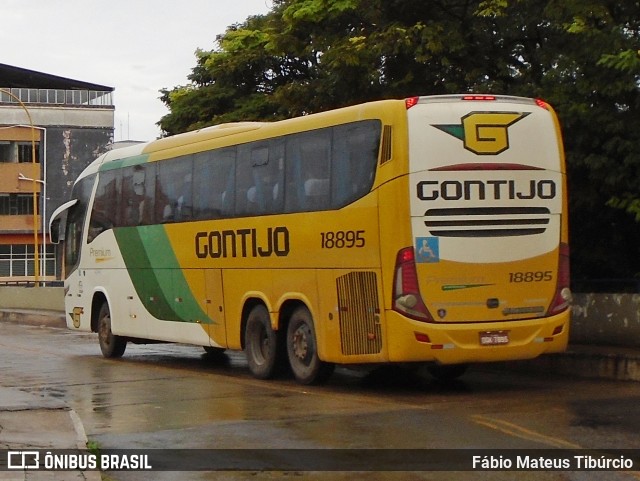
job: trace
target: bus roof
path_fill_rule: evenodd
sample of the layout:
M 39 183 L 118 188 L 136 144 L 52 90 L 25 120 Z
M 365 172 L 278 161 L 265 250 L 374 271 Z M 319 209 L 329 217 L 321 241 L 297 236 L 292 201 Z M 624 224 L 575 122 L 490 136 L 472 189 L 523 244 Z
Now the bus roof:
M 298 131 L 300 122 L 304 124 L 303 130 L 318 128 L 325 125 L 331 125 L 346 112 L 351 112 L 349 117 L 353 119 L 360 119 L 369 118 L 366 113 L 376 111 L 375 105 L 394 103 L 404 105 L 404 100 L 381 100 L 303 116 L 271 122 L 237 122 L 221 124 L 152 141 L 129 147 L 113 150 L 101 156 L 88 167 L 81 177 L 97 172 L 100 166 L 106 163 L 143 155 L 151 154 L 159 160 L 165 156 L 160 152 L 168 152 L 190 145 L 195 151 L 199 150 L 197 144 L 214 141 L 223 138 L 257 131 L 261 129 L 274 129 L 274 132 Z M 203 146 L 204 151 L 208 148 Z M 266 137 L 270 136 L 265 132 Z
M 151 153 L 169 149 L 187 144 L 192 144 L 200 142 L 233 135 L 259 129 L 267 123 L 263 122 L 237 122 L 235 123 L 229 123 L 221 124 L 157 140 L 146 144 L 143 153 Z

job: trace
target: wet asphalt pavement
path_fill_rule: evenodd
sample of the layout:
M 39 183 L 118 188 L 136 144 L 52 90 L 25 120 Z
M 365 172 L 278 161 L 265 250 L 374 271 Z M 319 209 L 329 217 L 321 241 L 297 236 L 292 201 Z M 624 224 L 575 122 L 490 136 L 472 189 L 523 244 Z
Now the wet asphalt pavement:
M 640 449 L 640 384 L 635 382 L 588 380 L 541 374 L 526 374 L 492 370 L 490 366 L 473 369 L 459 381 L 445 386 L 419 373 L 390 368 L 367 373 L 339 369 L 326 386 L 304 388 L 287 377 L 271 381 L 253 380 L 241 353 L 234 353 L 214 360 L 197 347 L 161 344 L 141 346 L 129 345 L 123 359 L 115 361 L 101 358 L 96 336 L 56 328 L 0 323 L 0 368 L 2 384 L 42 398 L 64 402 L 79 415 L 89 440 L 104 449 L 176 449 L 336 449 L 340 448 L 395 449 L 580 449 Z M 106 473 L 110 480 L 183 479 L 207 480 L 274 479 L 371 479 L 378 480 L 473 479 L 514 479 L 514 473 L 441 472 L 327 473 L 302 471 L 284 472 L 164 472 L 140 473 L 119 471 Z M 518 473 L 517 479 L 640 479 L 632 473 L 550 472 Z

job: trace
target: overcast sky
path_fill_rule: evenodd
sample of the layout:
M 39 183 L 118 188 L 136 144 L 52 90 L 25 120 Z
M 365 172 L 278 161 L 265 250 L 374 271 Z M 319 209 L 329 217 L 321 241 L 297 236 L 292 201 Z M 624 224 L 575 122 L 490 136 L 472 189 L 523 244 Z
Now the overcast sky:
M 115 140 L 152 140 L 161 133 L 155 124 L 167 111 L 159 97 L 159 90 L 189 83 L 187 77 L 196 63 L 194 52 L 198 47 L 207 50 L 213 49 L 216 35 L 223 33 L 227 26 L 245 21 L 248 16 L 266 13 L 271 7 L 271 0 L 57 0 L 0 0 L 0 14 L 2 21 L 0 32 L 0 63 L 107 86 L 114 87 L 115 119 Z

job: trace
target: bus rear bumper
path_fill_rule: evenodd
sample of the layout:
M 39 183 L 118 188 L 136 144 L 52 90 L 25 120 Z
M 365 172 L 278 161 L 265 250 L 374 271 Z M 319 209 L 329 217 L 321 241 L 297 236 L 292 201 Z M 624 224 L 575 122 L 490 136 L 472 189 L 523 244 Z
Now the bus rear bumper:
M 394 311 L 388 311 L 386 316 L 389 335 L 387 341 L 389 360 L 393 362 L 417 362 L 434 361 L 441 364 L 475 363 L 514 360 L 531 359 L 545 353 L 560 352 L 566 350 L 569 334 L 570 311 L 567 310 L 557 315 L 538 319 L 483 323 L 426 323 L 409 319 Z

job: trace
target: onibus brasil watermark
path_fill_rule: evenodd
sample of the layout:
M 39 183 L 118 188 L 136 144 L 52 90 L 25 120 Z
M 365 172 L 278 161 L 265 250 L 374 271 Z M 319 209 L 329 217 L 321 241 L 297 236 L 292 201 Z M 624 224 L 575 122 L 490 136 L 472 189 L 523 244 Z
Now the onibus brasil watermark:
M 97 454 L 89 452 L 57 452 L 47 451 L 43 453 L 37 450 L 25 450 L 21 451 L 7 451 L 7 470 L 14 470 L 91 470 L 100 470 L 104 471 L 115 470 L 153 470 L 148 454 L 122 453 Z
M 99 449 L 92 450 L 53 449 L 9 450 L 0 450 L 0 470 L 93 471 L 257 471 L 318 471 L 322 472 L 339 471 L 377 472 L 392 471 L 420 472 L 435 471 L 640 471 L 640 449 L 379 449 L 375 448 L 351 449 L 330 448 L 304 449 Z

